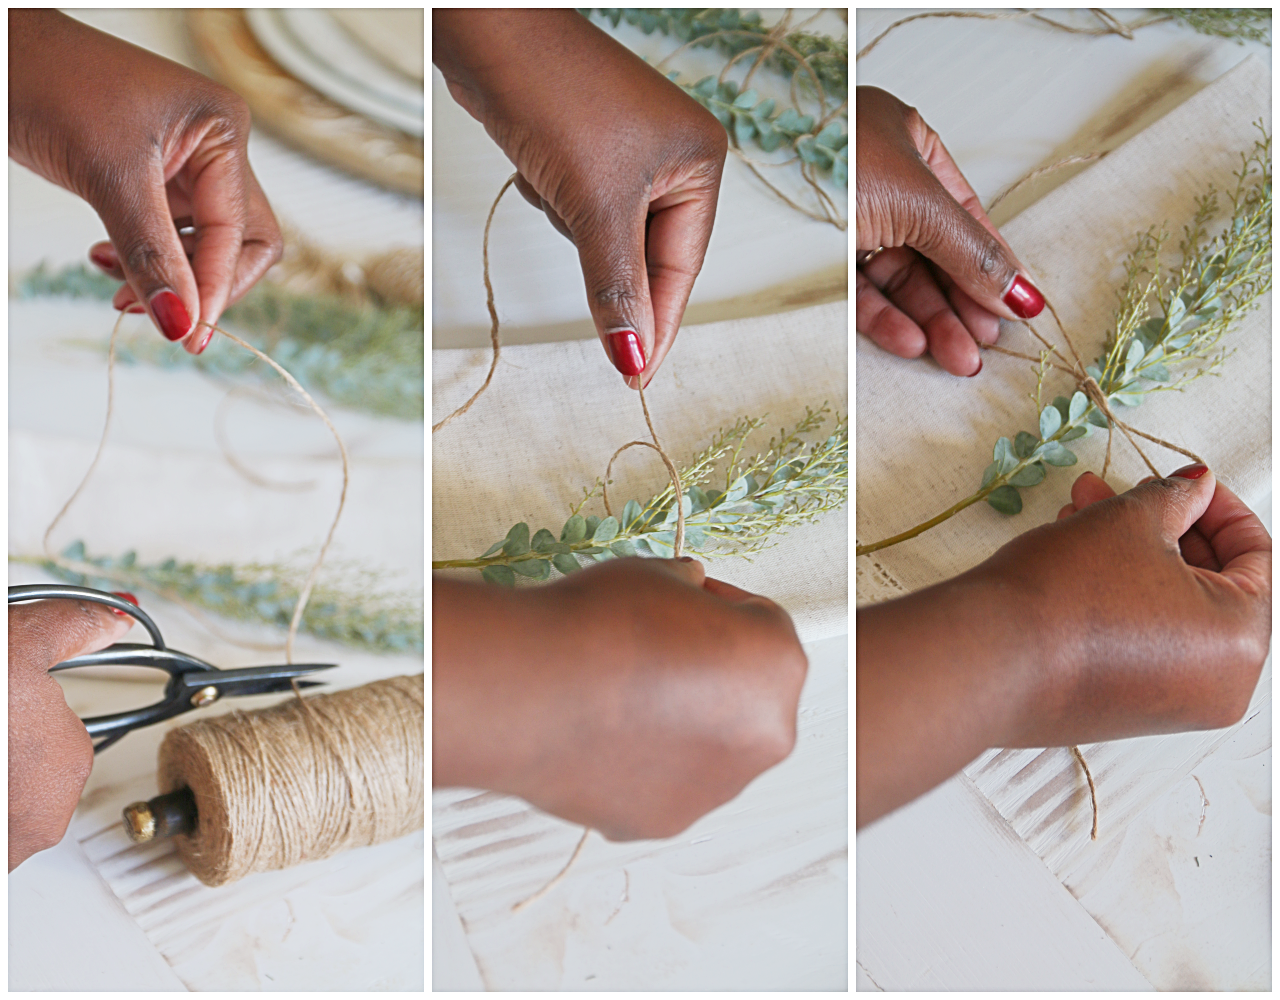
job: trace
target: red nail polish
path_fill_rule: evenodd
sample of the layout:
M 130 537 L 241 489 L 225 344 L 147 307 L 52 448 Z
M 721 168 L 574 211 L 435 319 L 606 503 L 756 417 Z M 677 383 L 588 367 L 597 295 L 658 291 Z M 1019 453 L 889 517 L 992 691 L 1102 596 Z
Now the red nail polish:
M 171 341 L 179 341 L 190 332 L 192 324 L 188 311 L 180 298 L 172 291 L 166 290 L 158 293 L 150 299 L 152 312 L 164 336 Z
M 94 250 L 89 255 L 92 262 L 104 270 L 112 270 L 116 265 L 115 259 L 107 254 L 106 250 Z
M 610 360 L 620 373 L 627 377 L 638 376 L 645 368 L 645 359 L 638 334 L 630 329 L 608 333 L 606 338 Z
M 112 592 L 112 594 L 137 606 L 139 605 L 138 599 L 133 594 L 126 592 Z M 126 612 L 115 608 L 109 608 L 113 613 L 122 617 L 129 617 Z
M 1024 319 L 1033 318 L 1043 310 L 1044 304 L 1044 299 L 1042 295 L 1027 279 L 1020 275 L 1016 275 L 1010 287 L 1003 296 L 1003 301 L 1014 314 Z
M 1172 473 L 1170 477 L 1177 477 L 1192 480 L 1198 479 L 1209 471 L 1205 465 L 1199 463 L 1195 463 L 1179 469 Z
M 124 311 L 130 314 L 145 314 L 145 308 L 136 302 L 125 309 Z
M 976 377 L 982 370 L 983 366 L 983 362 L 980 357 L 978 367 L 969 377 Z

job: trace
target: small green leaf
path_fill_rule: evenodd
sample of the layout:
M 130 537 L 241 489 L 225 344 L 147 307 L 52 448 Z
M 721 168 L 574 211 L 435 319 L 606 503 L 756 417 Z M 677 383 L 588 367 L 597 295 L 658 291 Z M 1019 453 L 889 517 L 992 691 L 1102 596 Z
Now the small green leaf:
M 616 537 L 619 529 L 619 525 L 616 518 L 609 516 L 599 523 L 592 536 L 592 540 L 594 544 L 599 545 L 606 544 Z
M 1146 352 L 1143 344 L 1136 340 L 1131 343 L 1126 355 L 1125 364 L 1126 377 L 1140 364 Z
M 640 518 L 642 510 L 638 502 L 634 500 L 630 500 L 626 504 L 623 511 L 621 523 L 624 528 L 628 528 Z
M 579 514 L 574 514 L 568 519 L 563 527 L 560 538 L 562 542 L 573 544 L 584 540 L 586 536 L 586 520 Z
M 651 534 L 645 540 L 655 555 L 662 558 L 672 558 L 674 554 L 673 544 L 660 538 L 655 534 Z
M 1110 426 L 1109 419 L 1099 410 L 1095 409 L 1090 411 L 1087 417 L 1087 422 L 1094 425 L 1105 429 Z
M 543 528 L 538 530 L 533 536 L 530 542 L 530 546 L 534 551 L 543 552 L 549 552 L 551 547 L 556 544 L 556 540 L 553 534 L 547 529 Z
M 525 554 L 530 551 L 529 529 L 527 523 L 521 522 L 512 527 L 509 531 L 503 545 L 503 553 L 509 556 L 516 556 Z
M 1086 426 L 1080 426 L 1071 429 L 1058 440 L 1063 443 L 1083 437 L 1087 434 L 1088 430 Z
M 490 547 L 487 551 L 482 554 L 479 558 L 486 558 L 501 550 L 505 544 L 506 540 L 505 538 Z
M 621 539 L 610 544 L 610 550 L 616 555 L 620 557 L 634 557 L 638 554 L 634 543 L 628 539 Z
M 1068 423 L 1074 423 L 1079 420 L 1089 407 L 1089 400 L 1086 394 L 1081 391 L 1076 391 L 1071 398 L 1068 411 Z
M 546 580 L 550 577 L 551 563 L 547 560 L 538 559 L 534 560 L 523 560 L 512 563 L 510 568 L 515 572 L 535 580 Z
M 571 555 L 558 553 L 552 557 L 552 563 L 558 571 L 565 575 L 579 570 L 581 566 L 575 557 Z
M 1064 447 L 1058 442 L 1052 442 L 1045 448 L 1043 456 L 1044 461 L 1056 466 L 1070 466 L 1076 464 L 1077 456 L 1070 450 Z
M 1039 425 L 1041 439 L 1048 440 L 1061 428 L 1061 413 L 1052 405 L 1047 405 L 1040 414 Z
M 748 109 L 753 108 L 758 99 L 758 92 L 753 88 L 741 93 L 732 103 L 735 108 Z
M 592 538 L 600 523 L 600 518 L 593 515 L 587 518 L 585 522 L 584 534 L 584 538 Z
M 1022 511 L 1022 501 L 1017 489 L 1007 484 L 996 489 L 986 498 L 988 503 L 999 512 L 1008 515 L 1014 515 Z
M 1163 364 L 1154 364 L 1147 368 L 1142 373 L 1142 377 L 1158 382 L 1167 382 L 1171 380 L 1171 374 L 1168 368 Z
M 1108 401 L 1113 404 L 1118 404 L 1126 406 L 1138 406 L 1143 402 L 1144 394 L 1140 393 L 1118 392 L 1112 394 L 1108 397 Z
M 1163 317 L 1157 317 L 1148 320 L 1139 327 L 1138 335 L 1148 342 L 1153 343 L 1159 340 L 1163 331 L 1165 322 Z
M 1024 459 L 1030 456 L 1038 445 L 1039 441 L 1036 436 L 1028 432 L 1023 431 L 1019 431 L 1014 440 L 1014 446 L 1015 452 L 1020 459 Z
M 1026 466 L 1009 480 L 1009 484 L 1016 487 L 1029 487 L 1037 485 L 1044 480 L 1046 473 L 1044 465 L 1038 461 Z
M 1064 423 L 1070 421 L 1070 416 L 1069 412 L 1070 406 L 1070 402 L 1066 396 L 1058 396 L 1053 400 L 1053 404 L 1058 410 Z
M 725 503 L 731 504 L 736 503 L 744 498 L 748 493 L 748 485 L 747 481 L 744 477 L 740 477 L 732 483 L 725 497 Z
M 984 471 L 980 488 L 984 488 L 992 482 L 996 477 L 998 473 L 998 465 L 993 461 Z
M 1009 472 L 1019 463 L 1008 437 L 1000 437 L 994 449 L 993 456 L 998 468 L 999 474 L 1004 474 Z
M 1186 305 L 1180 296 L 1171 300 L 1167 313 L 1168 328 L 1171 333 L 1179 326 L 1186 313 Z
M 1095 365 L 1090 365 L 1085 368 L 1086 374 L 1097 382 L 1101 383 L 1102 379 L 1102 371 Z
M 515 576 L 510 567 L 503 565 L 486 566 L 482 570 L 482 578 L 489 583 L 509 588 L 514 587 L 515 583 Z

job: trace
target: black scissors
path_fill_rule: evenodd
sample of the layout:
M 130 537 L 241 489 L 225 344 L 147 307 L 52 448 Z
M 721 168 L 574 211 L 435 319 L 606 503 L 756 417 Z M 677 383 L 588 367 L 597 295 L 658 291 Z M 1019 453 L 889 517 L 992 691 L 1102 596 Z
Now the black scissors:
M 92 738 L 99 739 L 94 748 L 96 754 L 136 728 L 148 726 L 210 704 L 223 696 L 241 696 L 290 691 L 296 679 L 337 664 L 298 664 L 222 670 L 188 654 L 167 648 L 158 627 L 139 607 L 111 593 L 78 586 L 40 584 L 8 587 L 8 604 L 47 599 L 87 600 L 124 612 L 146 628 L 153 645 L 118 643 L 97 652 L 77 656 L 50 667 L 51 671 L 98 665 L 133 665 L 165 670 L 170 676 L 162 701 L 140 709 L 82 720 Z M 298 687 L 318 686 L 319 681 L 298 680 Z

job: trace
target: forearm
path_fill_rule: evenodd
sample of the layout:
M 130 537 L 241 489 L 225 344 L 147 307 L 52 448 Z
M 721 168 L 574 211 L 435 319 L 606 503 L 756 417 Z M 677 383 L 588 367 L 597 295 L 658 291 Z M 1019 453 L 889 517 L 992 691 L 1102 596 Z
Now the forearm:
M 1033 628 L 1015 612 L 1020 601 L 993 579 L 971 573 L 894 601 L 859 610 L 857 625 L 857 825 L 861 827 L 913 799 L 950 777 L 985 749 L 1001 745 L 1015 733 L 1034 686 L 1036 645 Z

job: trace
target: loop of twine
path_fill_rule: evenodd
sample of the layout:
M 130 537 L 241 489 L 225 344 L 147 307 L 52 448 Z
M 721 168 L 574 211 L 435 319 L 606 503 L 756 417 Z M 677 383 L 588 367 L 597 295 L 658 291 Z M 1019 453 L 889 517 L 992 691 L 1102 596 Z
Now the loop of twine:
M 322 420 L 338 444 L 341 460 L 343 481 L 337 508 L 326 536 L 297 600 L 288 630 L 285 647 L 286 663 L 293 663 L 294 644 L 304 611 L 314 587 L 343 512 L 349 484 L 349 460 L 344 441 L 325 411 L 321 408 L 290 372 L 267 355 L 242 339 L 215 325 L 202 321 L 196 326 L 205 326 L 221 334 L 251 353 L 276 370 L 290 387 L 300 394 L 310 407 Z M 103 454 L 114 410 L 114 379 L 118 334 L 126 314 L 122 312 L 113 327 L 109 344 L 107 373 L 108 389 L 103 431 L 92 461 L 81 481 L 48 526 L 43 538 L 43 547 L 47 558 L 59 566 L 69 562 L 51 552 L 49 543 L 51 534 L 89 482 Z M 293 687 L 296 695 L 301 701 L 301 695 L 295 680 Z

